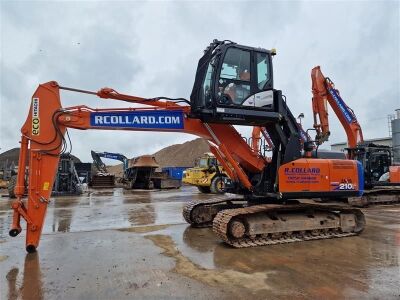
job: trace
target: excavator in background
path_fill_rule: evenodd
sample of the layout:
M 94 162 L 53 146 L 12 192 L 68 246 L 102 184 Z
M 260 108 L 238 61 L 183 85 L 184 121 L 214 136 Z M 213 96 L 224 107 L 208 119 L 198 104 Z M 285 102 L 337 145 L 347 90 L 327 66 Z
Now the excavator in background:
M 128 167 L 129 161 L 129 159 L 124 155 L 120 153 L 103 152 L 93 151 L 92 149 L 91 154 L 93 159 L 97 166 L 98 163 L 101 169 L 102 168 L 106 168 L 105 164 L 103 163 L 101 159 L 102 157 L 104 158 L 116 160 L 121 161 L 123 164 L 123 171 L 125 172 Z M 93 158 L 95 157 L 96 159 Z
M 95 174 L 93 174 L 90 182 L 90 186 L 94 188 L 113 188 L 115 185 L 115 176 L 112 174 L 108 172 L 107 167 L 103 161 L 102 161 L 101 157 L 107 157 L 105 156 L 109 153 L 93 151 L 92 149 L 91 154 L 91 155 L 93 159 L 93 163 L 97 169 L 99 171 Z
M 131 189 L 152 189 L 156 188 L 160 189 L 177 188 L 181 187 L 181 180 L 172 178 L 165 172 L 156 170 L 161 167 L 156 161 L 154 156 L 150 155 L 145 155 L 139 156 L 130 160 L 124 155 L 119 153 L 103 152 L 91 151 L 92 156 L 95 164 L 100 171 L 104 172 L 103 175 L 99 175 L 102 183 L 107 181 L 104 178 L 104 173 L 113 176 L 113 182 L 115 182 L 115 176 L 108 173 L 106 166 L 100 157 L 122 161 L 123 165 L 123 174 L 122 178 L 117 178 L 117 182 L 124 184 L 124 188 Z M 95 181 L 99 181 L 98 177 Z
M 227 244 L 237 248 L 353 236 L 364 230 L 365 220 L 362 210 L 344 205 L 307 203 L 297 199 L 329 198 L 362 196 L 364 187 L 364 174 L 361 164 L 357 160 L 325 159 L 310 156 L 309 146 L 302 149 L 299 129 L 285 97 L 273 84 L 272 58 L 276 51 L 240 45 L 228 40 L 222 41 L 214 40 L 206 49 L 199 61 L 190 99 L 161 97 L 146 98 L 119 93 L 112 88 L 104 88 L 96 92 L 61 86 L 57 82 L 51 81 L 40 85 L 32 96 L 30 110 L 22 128 L 19 170 L 29 164 L 29 192 L 27 205 L 22 198 L 25 189 L 23 175 L 19 173 L 15 192 L 18 198 L 13 203 L 13 220 L 9 234 L 16 237 L 22 230 L 20 220 L 24 219 L 27 223 L 26 248 L 27 252 L 35 252 L 39 244 L 43 224 L 60 154 L 68 147 L 67 128 L 79 129 L 177 132 L 197 135 L 207 140 L 211 151 L 229 175 L 224 181 L 225 191 L 243 196 L 232 199 L 211 198 L 206 201 L 190 201 L 183 207 L 183 216 L 188 223 L 195 227 L 211 226 L 218 237 Z M 62 107 L 60 99 L 60 90 L 94 95 L 104 99 L 119 100 L 142 105 L 142 107 L 93 109 L 85 105 Z M 273 144 L 272 156 L 269 160 L 256 152 L 241 137 L 233 125 L 256 126 L 263 128 L 268 132 Z
M 319 66 L 313 68 L 311 73 L 312 83 L 312 106 L 314 118 L 314 127 L 317 133 L 315 138 L 317 146 L 330 139 L 328 103 L 335 113 L 346 133 L 348 148 L 345 149 L 348 159 L 360 161 L 364 171 L 364 185 L 366 189 L 362 197 L 349 197 L 348 202 L 357 206 L 365 206 L 371 204 L 391 204 L 400 202 L 400 166 L 396 166 L 392 165 L 392 150 L 389 146 L 366 143 L 364 140 L 362 129 L 353 110 L 346 104 L 330 78 L 324 76 Z

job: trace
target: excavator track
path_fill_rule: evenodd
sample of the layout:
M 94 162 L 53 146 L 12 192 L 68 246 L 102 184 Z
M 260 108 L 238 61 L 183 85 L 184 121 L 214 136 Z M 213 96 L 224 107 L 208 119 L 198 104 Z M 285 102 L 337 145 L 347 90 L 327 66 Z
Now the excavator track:
M 307 204 L 287 205 L 264 204 L 240 208 L 223 210 L 218 213 L 214 219 L 213 224 L 213 231 L 226 243 L 236 248 L 240 248 L 279 244 L 321 239 L 344 237 L 356 235 L 360 233 L 364 228 L 365 224 L 365 219 L 363 213 L 358 209 L 345 208 L 340 206 Z
M 191 226 L 200 228 L 205 227 L 212 227 L 214 217 L 216 216 L 218 212 L 224 209 L 230 209 L 244 206 L 244 200 L 240 198 L 227 199 L 225 196 L 220 198 L 216 198 L 205 200 L 194 200 L 187 203 L 183 208 L 183 216 L 186 222 L 190 224 Z M 242 202 L 240 203 L 234 203 L 236 202 Z
M 365 191 L 362 197 L 353 197 L 348 199 L 348 203 L 353 206 L 358 207 L 365 207 L 373 205 L 391 205 L 400 203 L 400 186 L 393 186 L 391 187 L 385 187 L 377 188 Z

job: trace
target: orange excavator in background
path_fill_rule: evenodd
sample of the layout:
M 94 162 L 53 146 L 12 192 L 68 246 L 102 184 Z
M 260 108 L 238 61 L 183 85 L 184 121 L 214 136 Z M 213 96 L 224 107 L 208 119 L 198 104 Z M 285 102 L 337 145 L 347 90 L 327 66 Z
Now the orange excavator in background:
M 189 101 L 183 98 L 172 99 L 167 97 L 145 98 L 123 94 L 107 87 L 95 92 L 64 87 L 53 81 L 41 84 L 32 96 L 30 109 L 22 130 L 19 169 L 23 170 L 29 164 L 29 177 L 28 198 L 26 202 L 22 198 L 25 190 L 23 173 L 19 173 L 15 192 L 17 199 L 12 205 L 14 212 L 10 235 L 17 236 L 21 231 L 20 218 L 27 222 L 26 247 L 27 252 L 35 252 L 38 246 L 60 154 L 67 149 L 67 128 L 77 129 L 182 132 L 199 136 L 207 140 L 211 150 L 229 175 L 224 178 L 224 186 L 227 192 L 243 195 L 240 199 L 211 199 L 207 201 L 191 201 L 183 208 L 183 216 L 187 222 L 196 227 L 212 226 L 215 233 L 226 243 L 234 247 L 245 247 L 351 236 L 358 234 L 363 230 L 365 223 L 364 215 L 359 209 L 325 204 L 302 203 L 298 198 L 338 198 L 362 196 L 364 181 L 361 164 L 357 160 L 327 159 L 314 158 L 308 155 L 309 149 L 302 149 L 299 129 L 282 92 L 273 87 L 272 58 L 276 51 L 245 46 L 229 41 L 214 40 L 199 60 L 193 88 Z M 90 94 L 105 99 L 119 100 L 137 104 L 145 104 L 148 108 L 133 108 L 95 109 L 82 105 L 70 107 L 63 107 L 60 100 L 60 90 Z M 267 131 L 273 145 L 271 159 L 266 159 L 244 141 L 233 125 L 257 126 Z
M 363 165 L 366 191 L 362 197 L 350 198 L 349 202 L 356 205 L 381 204 L 389 204 L 400 202 L 400 166 L 396 166 L 392 165 L 392 151 L 389 146 L 379 145 L 365 142 L 364 139 L 362 129 L 353 110 L 346 104 L 332 81 L 323 75 L 319 66 L 313 68 L 311 73 L 312 83 L 312 104 L 314 119 L 314 127 L 316 131 L 316 144 L 320 145 L 329 139 L 330 134 L 329 125 L 328 103 L 330 105 L 338 118 L 347 135 L 347 146 L 346 150 L 347 158 L 353 160 L 357 160 Z

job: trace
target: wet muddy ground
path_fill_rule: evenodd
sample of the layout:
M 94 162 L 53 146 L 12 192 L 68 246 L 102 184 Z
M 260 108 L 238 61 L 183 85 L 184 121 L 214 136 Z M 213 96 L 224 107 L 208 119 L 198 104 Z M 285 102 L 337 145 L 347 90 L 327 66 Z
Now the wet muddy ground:
M 25 254 L 24 233 L 15 238 L 7 236 L 12 215 L 9 198 L 0 197 L 0 299 L 130 299 L 134 298 L 213 299 L 344 299 L 400 299 L 400 206 L 378 206 L 366 209 L 367 227 L 360 236 L 244 249 L 233 249 L 222 244 L 208 228 L 198 229 L 190 228 L 181 217 L 181 208 L 187 200 L 210 197 L 198 193 L 194 187 L 184 187 L 180 190 L 164 191 L 149 191 L 100 190 L 78 197 L 56 197 L 49 206 L 40 246 L 36 254 Z

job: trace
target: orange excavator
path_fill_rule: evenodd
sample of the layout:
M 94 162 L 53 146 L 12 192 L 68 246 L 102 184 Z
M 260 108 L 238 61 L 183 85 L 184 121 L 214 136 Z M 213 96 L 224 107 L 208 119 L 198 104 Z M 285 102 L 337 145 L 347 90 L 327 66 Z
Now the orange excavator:
M 400 202 L 400 166 L 396 166 L 392 165 L 392 152 L 390 146 L 378 145 L 364 141 L 362 129 L 353 110 L 347 105 L 331 80 L 323 75 L 319 66 L 313 68 L 311 73 L 312 83 L 312 104 L 314 119 L 314 127 L 316 131 L 316 143 L 319 145 L 328 140 L 330 135 L 329 122 L 328 103 L 332 108 L 346 133 L 348 148 L 345 149 L 348 159 L 353 159 L 357 160 L 362 164 L 364 171 L 364 183 L 366 190 L 362 197 L 350 198 L 348 202 L 358 205 L 364 206 L 370 204 L 391 204 Z
M 183 216 L 187 222 L 196 227 L 212 226 L 215 233 L 226 243 L 234 247 L 245 247 L 351 236 L 361 233 L 365 225 L 364 214 L 358 209 L 340 205 L 302 203 L 298 198 L 338 198 L 362 195 L 364 182 L 361 164 L 357 160 L 325 159 L 311 157 L 307 148 L 302 149 L 299 129 L 282 92 L 273 87 L 272 58 L 276 51 L 245 46 L 229 41 L 214 40 L 205 51 L 199 61 L 190 101 L 183 98 L 172 99 L 167 97 L 145 98 L 120 93 L 110 88 L 104 88 L 96 92 L 64 87 L 53 81 L 41 84 L 32 96 L 30 110 L 22 128 L 19 168 L 23 170 L 29 164 L 28 200 L 22 200 L 25 189 L 23 174 L 19 173 L 15 193 L 18 199 L 11 204 L 14 211 L 10 235 L 17 236 L 22 230 L 20 222 L 21 218 L 27 222 L 26 247 L 27 252 L 35 252 L 38 246 L 60 154 L 67 149 L 67 128 L 83 130 L 114 130 L 182 132 L 199 136 L 207 140 L 211 150 L 229 175 L 224 179 L 226 191 L 244 196 L 231 199 L 211 199 L 207 201 L 191 201 L 183 208 Z M 95 109 L 84 105 L 63 108 L 60 99 L 60 90 L 83 93 L 108 99 L 148 105 L 144 108 Z M 244 141 L 233 125 L 257 126 L 266 130 L 273 144 L 271 159 L 266 159 Z

